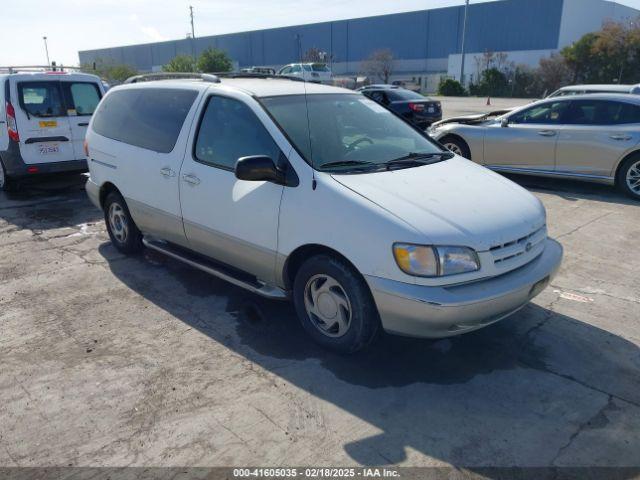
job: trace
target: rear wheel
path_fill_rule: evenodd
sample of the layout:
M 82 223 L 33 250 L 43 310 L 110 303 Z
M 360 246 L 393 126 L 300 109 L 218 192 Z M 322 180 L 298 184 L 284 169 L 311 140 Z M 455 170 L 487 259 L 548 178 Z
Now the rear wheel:
M 116 248 L 120 251 L 127 254 L 136 253 L 142 250 L 142 235 L 132 219 L 123 197 L 118 192 L 111 192 L 106 197 L 104 204 L 105 221 L 110 239 Z
M 618 173 L 617 184 L 622 191 L 633 198 L 640 200 L 640 154 L 636 154 L 625 161 L 622 165 Z
M 1 160 L 0 161 L 0 191 L 10 191 L 14 189 L 15 185 L 15 181 L 7 175 L 5 168 Z
M 293 294 L 296 311 L 305 329 L 316 342 L 327 348 L 344 353 L 352 353 L 362 349 L 372 342 L 379 330 L 380 322 L 378 312 L 368 287 L 358 272 L 343 260 L 327 255 L 318 255 L 307 260 L 300 268 L 294 280 Z
M 465 141 L 458 137 L 451 136 L 449 137 L 444 137 L 440 142 L 446 148 L 457 155 L 461 156 L 468 159 L 471 159 L 471 154 L 470 149 L 468 145 Z

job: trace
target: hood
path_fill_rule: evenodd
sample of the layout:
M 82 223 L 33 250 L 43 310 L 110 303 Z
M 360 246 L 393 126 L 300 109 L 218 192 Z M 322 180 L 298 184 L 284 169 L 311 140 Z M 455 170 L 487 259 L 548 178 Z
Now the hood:
M 492 111 L 487 113 L 477 114 L 472 114 L 453 117 L 448 118 L 434 123 L 430 126 L 434 129 L 442 125 L 451 123 L 470 124 L 479 124 L 485 122 L 490 119 L 492 119 L 510 112 L 515 108 L 511 108 L 509 109 L 505 109 Z
M 527 235 L 541 228 L 546 221 L 544 208 L 539 200 L 527 191 L 513 182 L 487 169 L 460 157 L 419 167 L 364 174 L 331 175 L 336 181 L 398 217 L 425 236 L 425 243 L 437 245 L 454 245 L 471 247 L 479 251 L 485 251 L 494 246 L 507 243 Z

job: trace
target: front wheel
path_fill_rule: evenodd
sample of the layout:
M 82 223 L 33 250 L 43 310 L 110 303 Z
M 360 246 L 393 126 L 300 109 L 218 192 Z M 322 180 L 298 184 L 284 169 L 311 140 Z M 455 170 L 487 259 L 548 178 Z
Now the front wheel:
M 451 136 L 452 137 L 446 137 L 441 140 L 442 145 L 450 151 L 455 154 L 463 157 L 470 160 L 471 156 L 470 148 L 466 142 L 460 138 Z
M 309 259 L 301 266 L 294 280 L 293 293 L 295 308 L 305 330 L 318 343 L 324 347 L 344 353 L 353 353 L 364 348 L 371 343 L 378 333 L 380 324 L 378 312 L 370 292 L 363 278 L 346 262 L 338 258 L 327 255 L 318 255 Z
M 132 218 L 123 197 L 118 192 L 111 192 L 107 196 L 104 202 L 104 207 L 105 221 L 110 239 L 116 248 L 123 253 L 129 254 L 136 253 L 142 250 L 142 235 Z
M 640 200 L 640 155 L 635 155 L 625 161 L 619 170 L 619 174 L 617 180 L 618 187 L 625 193 L 636 200 Z

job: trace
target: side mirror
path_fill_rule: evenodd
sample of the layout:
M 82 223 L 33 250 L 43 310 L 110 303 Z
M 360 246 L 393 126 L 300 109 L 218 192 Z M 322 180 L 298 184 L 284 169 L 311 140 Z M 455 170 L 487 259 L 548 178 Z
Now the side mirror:
M 267 181 L 278 184 L 286 184 L 285 173 L 278 169 L 273 160 L 268 156 L 258 155 L 252 156 L 242 157 L 238 159 L 235 168 L 235 177 L 241 180 L 252 181 Z
M 504 128 L 508 127 L 509 123 L 509 119 L 505 117 L 501 119 L 501 127 Z

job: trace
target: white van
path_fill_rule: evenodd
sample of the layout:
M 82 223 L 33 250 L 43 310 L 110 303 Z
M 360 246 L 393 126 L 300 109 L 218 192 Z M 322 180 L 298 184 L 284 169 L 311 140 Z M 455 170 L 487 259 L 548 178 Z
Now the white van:
M 86 171 L 87 167 L 83 146 L 84 137 L 91 117 L 104 93 L 104 88 L 98 76 L 60 71 L 17 73 L 0 74 L 0 190 L 11 188 L 17 179 L 38 174 L 74 171 Z
M 93 203 L 104 211 L 108 233 L 115 247 L 126 253 L 138 252 L 144 245 L 268 298 L 293 300 L 300 319 L 308 333 L 323 346 L 351 353 L 367 345 L 380 329 L 403 335 L 438 338 L 461 334 L 489 325 L 519 310 L 548 285 L 561 264 L 562 246 L 547 237 L 545 209 L 537 198 L 508 179 L 453 154 L 381 106 L 358 93 L 339 88 L 273 78 L 227 78 L 208 76 L 203 80 L 168 80 L 129 84 L 113 88 L 105 95 L 86 134 L 90 176 L 86 189 Z

